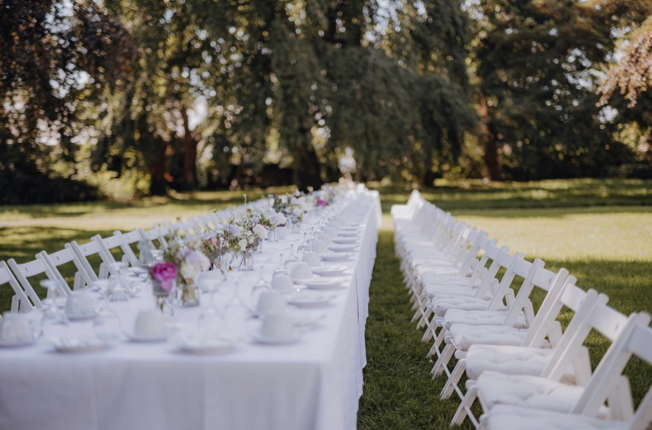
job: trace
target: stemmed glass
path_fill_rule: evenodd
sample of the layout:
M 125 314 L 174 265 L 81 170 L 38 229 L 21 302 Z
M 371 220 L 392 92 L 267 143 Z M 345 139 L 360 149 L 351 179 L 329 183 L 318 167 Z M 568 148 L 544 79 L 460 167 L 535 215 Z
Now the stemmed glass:
M 286 268 L 288 265 L 289 264 L 296 263 L 300 262 L 300 259 L 295 255 L 294 250 L 294 244 L 291 244 L 291 248 L 289 256 L 287 258 L 284 264 Z
M 204 291 L 208 293 L 210 298 L 208 306 L 202 308 L 202 311 L 198 320 L 197 324 L 200 337 L 203 340 L 209 340 L 218 338 L 220 330 L 225 324 L 224 316 L 215 305 L 214 295 L 218 289 L 219 280 L 215 279 L 210 279 L 202 281 L 202 287 Z
M 283 253 L 280 253 L 279 264 L 279 266 L 275 268 L 273 275 L 273 276 L 280 275 L 285 275 L 289 276 L 290 272 L 284 264 Z
M 58 305 L 56 297 L 57 291 L 59 286 L 57 281 L 48 279 L 40 282 L 41 286 L 45 287 L 48 291 L 47 299 L 44 301 L 47 306 L 42 316 L 40 331 L 40 335 L 49 337 L 62 335 L 69 323 L 69 321 L 65 313 Z
M 254 305 L 258 302 L 258 297 L 262 291 L 267 290 L 272 288 L 271 284 L 264 279 L 263 274 L 263 269 L 262 265 L 261 265 L 259 278 L 254 285 L 250 293 L 251 301 Z
M 130 296 L 135 295 L 137 291 L 130 289 L 129 282 L 126 277 L 128 264 L 123 262 L 115 262 L 110 264 L 110 266 L 114 274 L 112 278 L 113 282 L 110 286 L 109 295 L 109 301 L 128 301 Z
M 312 250 L 311 246 L 310 245 L 307 240 L 307 233 L 304 233 L 304 240 L 302 244 L 298 247 L 298 253 L 299 251 L 302 255 L 306 252 L 311 252 Z
M 121 322 L 118 314 L 109 307 L 109 297 L 116 281 L 115 279 L 96 281 L 94 284 L 100 291 L 102 299 L 93 320 L 93 329 L 98 339 L 106 343 L 110 343 L 119 339 L 121 331 Z

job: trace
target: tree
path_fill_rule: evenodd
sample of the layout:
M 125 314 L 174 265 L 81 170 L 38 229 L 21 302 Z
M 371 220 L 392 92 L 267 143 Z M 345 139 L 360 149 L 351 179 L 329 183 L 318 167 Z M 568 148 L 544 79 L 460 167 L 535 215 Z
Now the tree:
M 479 34 L 476 51 L 478 87 L 484 132 L 485 161 L 491 179 L 499 179 L 503 176 L 517 180 L 604 174 L 605 167 L 618 161 L 615 154 L 621 154 L 623 145 L 613 140 L 613 129 L 597 106 L 595 93 L 599 70 L 607 61 L 614 48 L 618 31 L 641 22 L 647 15 L 651 2 L 557 0 L 544 2 L 532 0 L 492 0 L 480 4 L 477 11 Z
M 67 161 L 74 161 L 76 144 L 72 143 L 81 126 L 78 107 L 83 100 L 104 89 L 117 89 L 130 78 L 130 59 L 133 49 L 132 39 L 119 22 L 91 1 L 66 2 L 55 0 L 28 2 L 17 0 L 0 0 L 0 121 L 0 170 L 8 181 L 2 180 L 3 185 L 11 183 L 11 187 L 3 188 L 4 202 L 21 202 L 33 196 L 32 200 L 58 199 L 57 193 L 65 194 L 65 190 L 43 193 L 36 197 L 39 192 L 38 184 L 47 182 L 52 175 L 50 165 L 54 144 L 58 144 L 62 158 Z M 72 163 L 69 177 L 74 178 L 75 169 Z M 77 197 L 69 194 L 65 199 Z

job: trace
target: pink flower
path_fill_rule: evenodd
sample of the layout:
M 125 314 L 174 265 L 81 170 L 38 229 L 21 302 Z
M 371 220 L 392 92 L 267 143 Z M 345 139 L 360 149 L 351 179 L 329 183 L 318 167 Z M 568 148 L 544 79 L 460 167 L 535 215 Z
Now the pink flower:
M 152 275 L 155 280 L 159 281 L 162 289 L 169 292 L 172 288 L 172 282 L 176 277 L 177 272 L 177 268 L 175 264 L 171 262 L 167 262 L 165 263 L 159 263 L 155 264 L 152 268 Z
M 324 206 L 326 205 L 326 201 L 321 199 L 318 200 L 318 205 L 320 206 Z

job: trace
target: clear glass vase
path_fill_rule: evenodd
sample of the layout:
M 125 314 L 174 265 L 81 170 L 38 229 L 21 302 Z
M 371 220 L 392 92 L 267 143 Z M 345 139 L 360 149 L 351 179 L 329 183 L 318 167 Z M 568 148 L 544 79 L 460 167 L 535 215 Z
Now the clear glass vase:
M 200 305 L 199 289 L 197 285 L 193 283 L 181 286 L 180 291 L 181 289 L 180 306 L 183 307 L 195 307 Z
M 254 269 L 254 262 L 253 255 L 251 251 L 243 251 L 245 252 L 240 252 L 240 263 L 238 267 L 239 272 L 240 271 L 253 271 Z
M 272 226 L 269 230 L 269 234 L 268 241 L 271 242 L 277 242 L 278 240 L 277 232 L 276 230 L 276 226 Z

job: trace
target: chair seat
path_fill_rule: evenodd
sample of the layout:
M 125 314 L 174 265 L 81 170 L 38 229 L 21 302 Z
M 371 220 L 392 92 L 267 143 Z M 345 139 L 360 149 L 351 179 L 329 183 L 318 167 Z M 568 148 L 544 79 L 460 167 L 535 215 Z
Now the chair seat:
M 624 430 L 628 428 L 627 424 L 621 421 L 611 420 L 605 420 L 582 415 L 551 412 L 511 406 L 498 405 L 482 418 L 482 422 L 487 430 L 522 430 L 527 429 L 550 430 Z
M 448 297 L 438 296 L 431 301 L 431 306 L 434 313 L 437 317 L 444 317 L 447 311 L 451 309 L 472 310 L 486 310 L 489 304 L 489 300 L 472 297 L 460 296 L 450 296 Z M 504 305 L 500 309 L 507 309 Z
M 560 382 L 540 377 L 528 375 L 509 375 L 488 371 L 481 374 L 477 380 L 477 391 L 483 405 L 486 409 L 490 409 L 499 404 L 524 407 L 564 413 L 569 413 L 582 395 L 584 388 L 579 386 L 565 384 Z M 607 417 L 609 413 L 607 408 L 602 407 L 599 413 L 599 417 Z
M 490 371 L 512 375 L 523 375 L 540 376 L 547 365 L 554 350 L 549 348 L 533 348 L 516 346 L 490 345 L 475 344 L 471 346 L 466 354 L 466 373 L 469 379 L 477 379 L 483 372 Z M 567 369 L 562 378 L 562 382 L 571 383 L 575 383 L 575 377 L 572 365 Z
M 465 311 L 457 309 L 451 309 L 446 314 L 444 318 L 444 326 L 448 331 L 453 324 L 462 324 L 476 326 L 499 326 L 504 324 L 507 313 L 506 311 Z M 524 329 L 529 328 L 524 314 L 521 312 L 516 321 L 513 327 L 520 329 Z
M 491 345 L 505 345 L 520 346 L 527 335 L 527 330 L 516 329 L 512 327 L 498 326 L 475 326 L 460 324 L 453 324 L 447 334 L 458 351 L 468 351 L 471 346 L 476 344 Z

